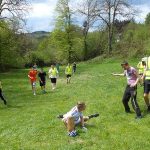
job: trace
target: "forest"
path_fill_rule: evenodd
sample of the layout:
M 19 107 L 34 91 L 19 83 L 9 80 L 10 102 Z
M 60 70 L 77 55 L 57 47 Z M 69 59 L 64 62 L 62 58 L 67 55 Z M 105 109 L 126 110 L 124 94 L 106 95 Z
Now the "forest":
M 9 70 L 7 69 L 30 67 L 30 65 L 36 62 L 40 66 L 48 66 L 52 63 L 58 63 L 62 64 L 84 61 L 97 57 L 106 57 L 131 58 L 135 57 L 140 58 L 150 54 L 150 13 L 147 14 L 144 22 L 140 23 L 136 22 L 134 18 L 139 12 L 130 5 L 129 1 L 123 0 L 86 0 L 73 8 L 71 5 L 72 0 L 58 0 L 55 11 L 56 11 L 55 26 L 53 30 L 48 32 L 42 31 L 38 31 L 31 33 L 24 30 L 25 22 L 24 16 L 27 11 L 30 4 L 27 0 L 17 0 L 14 2 L 10 0 L 6 1 L 2 0 L 0 2 L 0 72 Z M 84 21 L 80 22 L 75 18 L 83 17 Z M 11 14 L 5 16 L 4 11 L 7 11 Z

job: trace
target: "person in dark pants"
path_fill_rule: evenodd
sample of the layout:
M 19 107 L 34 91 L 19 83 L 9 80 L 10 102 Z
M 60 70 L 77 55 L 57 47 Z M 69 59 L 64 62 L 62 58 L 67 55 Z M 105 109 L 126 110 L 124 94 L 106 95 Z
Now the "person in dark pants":
M 1 81 L 0 82 L 0 95 L 1 101 L 2 99 L 5 105 L 7 104 L 7 103 L 4 97 L 2 92 L 2 88 Z
M 73 66 L 73 73 L 77 72 L 76 71 L 76 63 L 74 61 Z
M 113 74 L 111 75 L 118 76 L 126 76 L 127 78 L 127 86 L 126 86 L 122 101 L 124 106 L 125 110 L 126 113 L 130 113 L 130 108 L 128 104 L 129 100 L 131 99 L 132 106 L 136 113 L 136 118 L 142 118 L 140 109 L 138 104 L 137 101 L 136 96 L 137 98 L 137 84 L 139 80 L 137 71 L 136 70 L 136 69 L 130 66 L 127 61 L 124 61 L 121 65 L 124 70 L 124 73 L 120 74 L 111 73 Z
M 45 89 L 46 79 L 46 72 L 43 71 L 43 69 L 42 67 L 39 73 L 38 72 L 39 82 L 41 87 L 42 93 L 46 93 Z

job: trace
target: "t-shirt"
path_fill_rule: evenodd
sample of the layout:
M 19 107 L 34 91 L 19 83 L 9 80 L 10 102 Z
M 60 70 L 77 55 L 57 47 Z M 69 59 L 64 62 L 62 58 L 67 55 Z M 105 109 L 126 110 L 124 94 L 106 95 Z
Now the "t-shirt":
M 48 74 L 49 72 L 49 78 L 57 78 L 57 76 L 58 72 L 56 68 L 50 68 Z
M 72 66 L 67 66 L 65 70 L 65 74 L 71 75 L 72 73 Z
M 137 75 L 136 75 L 137 73 L 136 69 L 132 67 L 130 67 L 130 68 L 124 71 L 124 73 L 127 78 L 127 84 L 130 85 L 135 83 L 137 79 Z
M 35 70 L 30 70 L 28 74 L 30 76 L 30 80 L 33 82 L 37 81 L 36 80 L 37 71 Z
M 46 72 L 40 72 L 38 75 L 39 78 L 40 76 L 41 81 L 45 81 L 46 80 L 45 76 L 46 78 Z
M 82 112 L 79 112 L 77 106 L 74 107 L 68 112 L 64 115 L 64 119 L 67 119 L 69 117 L 73 117 L 74 119 L 74 121 L 79 121 L 77 120 L 81 117 L 83 117 L 83 116 Z

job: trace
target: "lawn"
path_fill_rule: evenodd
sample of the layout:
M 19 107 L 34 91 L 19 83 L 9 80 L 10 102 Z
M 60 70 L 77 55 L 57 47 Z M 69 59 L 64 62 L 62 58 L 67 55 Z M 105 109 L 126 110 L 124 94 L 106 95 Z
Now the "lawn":
M 132 114 L 126 114 L 121 101 L 126 83 L 126 78 L 122 77 L 115 77 L 110 74 L 113 72 L 122 72 L 119 61 L 114 61 L 106 61 L 103 63 L 82 63 L 77 65 L 77 70 L 76 74 L 72 76 L 71 84 L 67 85 L 64 73 L 64 67 L 59 68 L 61 69 L 60 76 L 58 80 L 57 89 L 54 91 L 51 90 L 50 82 L 48 79 L 46 88 L 47 92 L 46 94 L 42 94 L 38 82 L 37 83 L 37 95 L 33 97 L 27 75 L 29 70 L 26 69 L 14 70 L 10 72 L 0 74 L 0 79 L 3 85 L 3 90 L 8 102 L 8 106 L 4 106 L 2 101 L 0 101 L 0 150 L 150 150 L 150 114 L 147 113 L 145 104 L 143 98 L 143 87 L 138 86 L 138 100 L 142 113 L 144 117 L 141 119 L 135 119 L 135 114 L 132 108 Z M 74 138 L 67 136 L 66 130 L 62 122 L 56 116 L 64 113 L 71 109 L 75 105 L 77 101 L 83 101 L 88 105 L 83 115 L 87 115 L 95 113 L 99 113 L 100 117 L 91 119 L 87 125 L 88 130 L 85 134 L 78 126 L 77 130 L 80 135 Z M 137 62 L 135 61 L 131 63 L 135 66 Z M 48 67 L 43 69 L 48 73 Z

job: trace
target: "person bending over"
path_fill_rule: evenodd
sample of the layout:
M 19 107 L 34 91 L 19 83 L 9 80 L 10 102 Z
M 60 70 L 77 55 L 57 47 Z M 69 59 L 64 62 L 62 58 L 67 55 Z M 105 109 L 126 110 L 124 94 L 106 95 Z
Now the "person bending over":
M 65 125 L 67 129 L 68 133 L 69 136 L 74 137 L 78 134 L 77 133 L 75 129 L 76 125 L 80 124 L 83 130 L 86 131 L 87 131 L 87 128 L 85 126 L 85 122 L 94 117 L 98 117 L 99 115 L 100 114 L 95 114 L 88 116 L 83 116 L 83 113 L 82 113 L 86 108 L 86 106 L 84 102 L 77 102 L 77 105 L 73 107 L 70 111 L 63 115 L 59 115 L 58 118 L 62 118 L 62 120 Z

